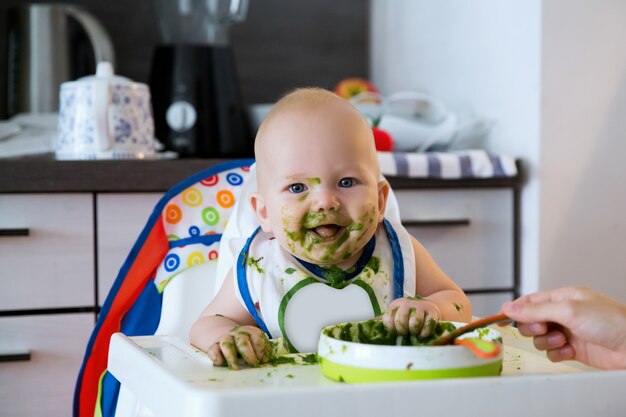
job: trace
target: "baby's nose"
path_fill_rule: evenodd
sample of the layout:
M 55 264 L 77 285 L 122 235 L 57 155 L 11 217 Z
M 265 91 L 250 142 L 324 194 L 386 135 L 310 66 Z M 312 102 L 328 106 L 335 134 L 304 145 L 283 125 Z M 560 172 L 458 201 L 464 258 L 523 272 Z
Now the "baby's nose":
M 336 210 L 340 208 L 340 204 L 339 200 L 335 194 L 329 191 L 324 190 L 320 190 L 315 197 L 314 201 L 312 205 L 313 210 L 317 211 L 321 211 Z

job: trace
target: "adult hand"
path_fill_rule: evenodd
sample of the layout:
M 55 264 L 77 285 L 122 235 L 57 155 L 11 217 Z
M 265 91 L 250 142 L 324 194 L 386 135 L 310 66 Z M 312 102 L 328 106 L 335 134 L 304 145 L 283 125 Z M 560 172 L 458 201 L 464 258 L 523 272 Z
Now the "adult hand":
M 539 292 L 524 296 L 514 301 L 505 303 L 501 311 L 517 322 L 521 334 L 533 337 L 535 346 L 538 350 L 545 350 L 549 359 L 555 362 L 573 359 L 595 367 L 606 369 L 626 368 L 626 306 L 586 287 L 578 286 L 560 288 L 555 290 Z
M 395 332 L 402 335 L 411 334 L 422 337 L 428 337 L 432 332 L 436 324 L 441 318 L 441 313 L 437 305 L 433 302 L 421 297 L 406 297 L 394 300 L 390 304 L 382 319 L 386 329 L 390 332 Z
M 235 326 L 226 334 L 222 336 L 213 344 L 209 348 L 207 352 L 215 366 L 227 366 L 233 369 L 239 369 L 238 361 L 240 356 L 249 365 L 253 367 L 257 366 L 261 363 L 265 363 L 269 361 L 272 348 L 270 343 L 265 333 L 257 327 L 253 326 Z

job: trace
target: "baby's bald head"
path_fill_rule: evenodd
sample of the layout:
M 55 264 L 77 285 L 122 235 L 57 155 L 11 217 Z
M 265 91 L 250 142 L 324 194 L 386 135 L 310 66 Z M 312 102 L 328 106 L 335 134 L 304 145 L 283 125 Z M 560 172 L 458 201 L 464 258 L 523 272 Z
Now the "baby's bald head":
M 255 155 L 257 163 L 257 176 L 261 193 L 265 175 L 271 169 L 273 164 L 278 162 L 276 158 L 282 149 L 296 147 L 303 150 L 312 145 L 321 150 L 332 152 L 344 147 L 358 148 L 358 152 L 351 150 L 349 155 L 367 158 L 370 165 L 378 177 L 379 170 L 372 132 L 368 122 L 356 108 L 346 100 L 327 90 L 319 88 L 303 88 L 296 90 L 280 99 L 272 108 L 258 129 L 255 141 Z M 303 163 L 307 162 L 307 155 L 293 154 L 287 157 L 296 158 L 304 156 Z M 330 144 L 324 139 L 332 136 L 341 138 Z

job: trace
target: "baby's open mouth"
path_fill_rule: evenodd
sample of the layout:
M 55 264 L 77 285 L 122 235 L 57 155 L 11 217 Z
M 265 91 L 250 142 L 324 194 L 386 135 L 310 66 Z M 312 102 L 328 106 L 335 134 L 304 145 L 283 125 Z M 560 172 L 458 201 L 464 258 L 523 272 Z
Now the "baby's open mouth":
M 321 225 L 308 230 L 323 238 L 331 238 L 339 234 L 344 228 L 341 226 L 334 224 L 324 224 L 326 225 Z

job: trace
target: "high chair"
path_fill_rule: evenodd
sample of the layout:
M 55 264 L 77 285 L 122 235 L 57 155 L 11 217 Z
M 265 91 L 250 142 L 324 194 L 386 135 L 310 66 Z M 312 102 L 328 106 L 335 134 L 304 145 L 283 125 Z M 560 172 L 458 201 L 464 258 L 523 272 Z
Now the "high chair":
M 228 272 L 246 240 L 259 225 L 246 199 L 250 192 L 256 191 L 256 177 L 252 159 L 230 161 L 206 169 L 184 180 L 167 191 L 157 204 L 124 263 L 105 301 L 87 347 L 83 363 L 78 376 L 74 398 L 74 417 L 110 417 L 147 416 L 153 415 L 133 398 L 106 369 L 110 336 L 117 331 L 129 336 L 152 335 L 174 335 L 187 342 L 190 327 L 220 288 Z M 399 222 L 399 211 L 395 197 L 390 190 L 385 216 Z

